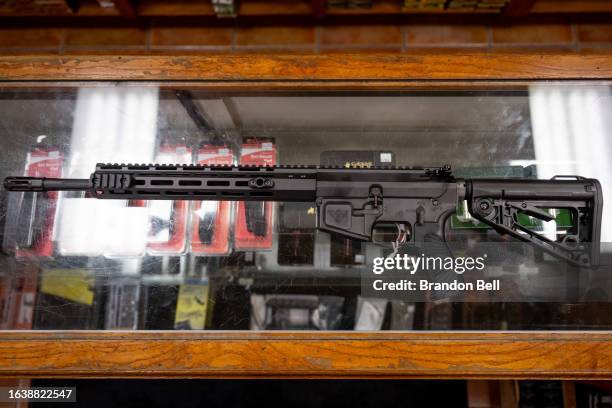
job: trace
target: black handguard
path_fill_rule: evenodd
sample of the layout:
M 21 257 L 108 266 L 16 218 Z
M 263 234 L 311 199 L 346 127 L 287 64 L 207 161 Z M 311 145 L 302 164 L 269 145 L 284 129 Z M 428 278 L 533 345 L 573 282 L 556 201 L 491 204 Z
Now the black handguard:
M 10 177 L 5 180 L 5 189 L 14 191 L 88 190 L 92 196 L 103 199 L 190 200 L 207 200 L 315 202 L 317 207 L 317 227 L 321 230 L 371 242 L 379 226 L 401 226 L 406 242 L 445 241 L 445 222 L 456 210 L 458 204 L 466 199 L 470 214 L 499 232 L 533 244 L 558 257 L 580 266 L 598 265 L 602 207 L 601 185 L 597 180 L 572 176 L 547 180 L 501 179 L 455 179 L 449 167 L 409 167 L 341 168 L 321 166 L 278 166 L 274 167 L 236 166 L 99 164 L 89 180 Z M 552 220 L 547 208 L 570 209 L 573 225 L 568 234 L 557 240 L 552 240 L 538 232 L 521 226 L 518 217 L 523 214 L 545 221 Z

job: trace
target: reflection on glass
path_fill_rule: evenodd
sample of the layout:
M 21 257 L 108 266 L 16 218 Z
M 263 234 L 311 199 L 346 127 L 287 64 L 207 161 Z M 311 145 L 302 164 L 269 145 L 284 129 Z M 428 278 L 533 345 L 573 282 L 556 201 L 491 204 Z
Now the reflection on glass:
M 274 210 L 252 211 L 250 225 L 272 225 L 272 235 L 244 243 L 235 238 L 249 228 L 238 225 L 239 206 L 208 201 L 186 203 L 184 207 L 172 202 L 133 200 L 96 200 L 74 193 L 26 195 L 0 193 L 3 240 L 0 275 L 0 329 L 132 329 L 375 330 L 473 329 L 610 329 L 610 281 L 604 269 L 578 275 L 559 268 L 550 258 L 529 246 L 511 247 L 509 239 L 476 220 L 462 206 L 447 226 L 454 254 L 467 257 L 476 244 L 493 244 L 483 276 L 464 273 L 465 280 L 483 277 L 501 280 L 514 302 L 500 302 L 485 293 L 466 294 L 460 303 L 430 295 L 426 302 L 364 294 L 360 275 L 371 268 L 374 258 L 387 256 L 393 249 L 317 231 L 314 203 L 276 203 Z M 490 177 L 549 178 L 555 175 L 578 175 L 600 179 L 604 193 L 603 241 L 611 241 L 612 203 L 612 97 L 608 84 L 536 84 L 520 90 L 477 89 L 466 91 L 269 93 L 214 94 L 193 90 L 193 104 L 184 104 L 173 91 L 144 86 L 98 84 L 73 90 L 0 90 L 0 177 L 19 174 L 87 178 L 97 163 L 192 162 L 213 159 L 218 163 L 239 163 L 248 149 L 268 148 L 267 155 L 282 164 L 338 164 L 389 160 L 397 165 L 430 166 L 452 165 L 456 178 Z M 567 210 L 546 209 L 556 220 L 545 223 L 531 216 L 520 220 L 531 229 L 544 230 L 552 238 L 569 228 Z
M 88 178 L 97 163 L 148 163 L 152 161 L 155 146 L 158 103 L 158 90 L 154 87 L 96 87 L 78 89 L 69 151 L 70 155 L 65 177 Z M 124 200 L 101 201 L 87 198 L 78 198 L 62 195 L 60 199 L 58 230 L 58 247 L 60 254 L 67 256 L 140 256 L 144 254 L 148 227 L 146 208 L 128 206 Z
M 539 178 L 551 178 L 557 175 L 578 175 L 589 178 L 597 178 L 603 186 L 603 203 L 612 203 L 612 197 L 612 140 L 609 133 L 612 128 L 612 91 L 609 86 L 593 85 L 576 85 L 571 87 L 560 85 L 532 85 L 529 89 L 529 97 L 535 155 Z M 612 242 L 612 206 L 604 205 L 602 228 L 602 242 Z

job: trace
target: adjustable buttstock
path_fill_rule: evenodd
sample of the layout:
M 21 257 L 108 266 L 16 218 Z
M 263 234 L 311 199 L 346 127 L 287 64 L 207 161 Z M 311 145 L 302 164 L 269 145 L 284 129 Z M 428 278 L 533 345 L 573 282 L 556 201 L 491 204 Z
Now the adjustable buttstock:
M 509 234 L 518 239 L 529 242 L 561 258 L 581 266 L 594 266 L 599 264 L 599 246 L 603 203 L 601 185 L 597 180 L 577 177 L 570 179 L 530 180 L 496 179 L 476 179 L 469 181 L 466 196 L 471 214 L 480 221 L 489 225 L 499 232 Z M 555 219 L 550 210 L 565 210 L 569 212 L 572 225 L 552 238 L 520 224 L 519 216 L 523 214 L 545 222 Z

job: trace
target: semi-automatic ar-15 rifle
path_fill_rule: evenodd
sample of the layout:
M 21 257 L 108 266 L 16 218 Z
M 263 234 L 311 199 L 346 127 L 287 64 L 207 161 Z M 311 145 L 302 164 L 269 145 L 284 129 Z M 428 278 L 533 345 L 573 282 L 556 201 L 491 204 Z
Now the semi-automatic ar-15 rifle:
M 505 179 L 460 179 L 453 177 L 450 166 L 422 168 L 405 167 L 395 168 L 338 168 L 319 166 L 283 166 L 271 167 L 237 166 L 98 164 L 90 179 L 62 179 L 19 177 L 8 177 L 3 184 L 8 191 L 31 191 L 86 190 L 93 197 L 103 199 L 176 200 L 224 200 L 314 202 L 317 208 L 317 227 L 322 230 L 361 240 L 375 241 L 377 228 L 396 225 L 402 236 L 402 241 L 417 242 L 445 241 L 445 222 L 456 210 L 458 204 L 465 200 L 470 215 L 499 232 L 533 244 L 558 257 L 581 266 L 598 265 L 602 206 L 602 191 L 598 180 L 574 176 L 559 176 L 549 180 Z M 519 215 L 524 214 L 547 222 L 554 219 L 547 209 L 567 209 L 571 215 L 572 226 L 554 240 L 519 223 Z

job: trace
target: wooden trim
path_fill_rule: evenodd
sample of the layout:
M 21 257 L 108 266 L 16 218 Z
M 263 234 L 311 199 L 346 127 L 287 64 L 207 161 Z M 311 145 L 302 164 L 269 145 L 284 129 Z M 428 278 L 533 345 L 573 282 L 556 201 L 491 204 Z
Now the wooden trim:
M 473 379 L 500 378 L 608 379 L 612 379 L 612 332 L 291 332 L 104 332 L 53 332 L 0 332 L 0 377 L 155 377 L 278 378 L 469 378 Z
M 572 381 L 565 381 L 562 383 L 563 401 L 563 408 L 576 408 L 577 406 L 576 396 L 575 383 Z
M 138 56 L 0 56 L 0 81 L 15 81 L 54 80 L 61 81 L 112 81 L 116 80 L 139 81 L 348 81 L 490 80 L 527 80 L 612 79 L 612 54 L 574 54 L 368 54 L 280 55 L 244 55 Z

